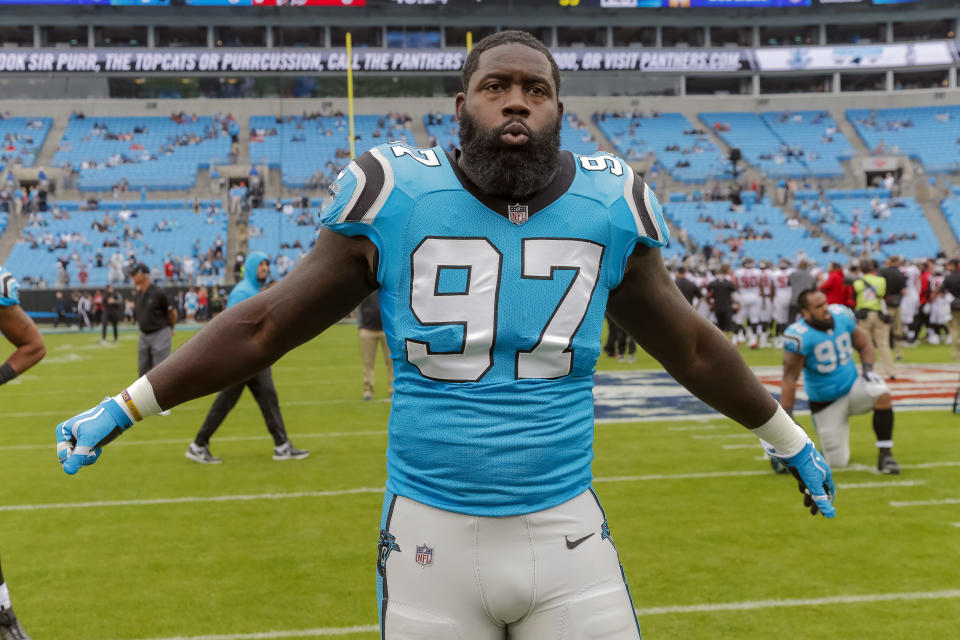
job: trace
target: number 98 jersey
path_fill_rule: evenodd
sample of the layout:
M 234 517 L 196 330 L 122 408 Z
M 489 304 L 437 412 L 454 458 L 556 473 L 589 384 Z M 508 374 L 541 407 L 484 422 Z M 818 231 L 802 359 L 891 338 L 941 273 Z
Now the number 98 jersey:
M 834 321 L 834 328 L 828 333 L 815 328 L 803 320 L 791 324 L 784 332 L 784 349 L 805 356 L 804 369 L 804 380 L 805 390 L 809 399 L 816 402 L 831 402 L 847 394 L 853 386 L 859 376 L 853 354 L 852 333 L 857 327 L 856 319 L 851 311 L 845 306 L 837 304 L 830 304 L 829 309 Z
M 394 364 L 395 378 L 387 457 L 389 491 L 441 509 L 480 516 L 505 516 L 534 512 L 560 504 L 586 490 L 590 486 L 593 437 L 593 380 L 608 293 L 621 282 L 628 257 L 638 242 L 653 247 L 665 246 L 669 234 L 655 195 L 623 160 L 607 154 L 580 157 L 561 151 L 558 172 L 551 184 L 527 201 L 512 203 L 482 194 L 439 147 L 423 149 L 392 143 L 377 147 L 357 158 L 340 174 L 319 214 L 325 225 L 339 234 L 368 237 L 378 248 L 381 316 Z

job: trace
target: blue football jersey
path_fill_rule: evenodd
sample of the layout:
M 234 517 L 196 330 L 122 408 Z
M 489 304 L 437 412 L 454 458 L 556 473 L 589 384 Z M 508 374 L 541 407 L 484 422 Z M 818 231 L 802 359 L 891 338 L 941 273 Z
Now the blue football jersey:
M 18 282 L 11 273 L 0 265 L 0 307 L 8 307 L 20 304 L 19 295 L 20 286 Z
M 608 293 L 620 284 L 628 257 L 637 243 L 659 248 L 668 242 L 668 229 L 655 195 L 623 160 L 607 154 L 580 157 L 564 151 L 553 183 L 526 202 L 513 203 L 486 196 L 464 177 L 454 158 L 438 147 L 427 149 L 392 143 L 377 147 L 353 161 L 339 177 L 321 211 L 323 223 L 338 234 L 367 236 L 378 248 L 381 316 L 394 363 L 395 379 L 387 450 L 388 490 L 438 508 L 472 515 L 503 516 L 534 512 L 563 503 L 590 486 L 593 437 L 593 380 Z
M 806 392 L 810 400 L 817 402 L 831 402 L 847 394 L 853 386 L 859 374 L 856 365 L 853 354 L 852 332 L 856 329 L 857 324 L 853 313 L 843 305 L 833 304 L 828 307 L 834 319 L 834 328 L 826 332 L 816 329 L 803 320 L 791 324 L 784 332 L 784 349 L 804 356 L 804 382 Z

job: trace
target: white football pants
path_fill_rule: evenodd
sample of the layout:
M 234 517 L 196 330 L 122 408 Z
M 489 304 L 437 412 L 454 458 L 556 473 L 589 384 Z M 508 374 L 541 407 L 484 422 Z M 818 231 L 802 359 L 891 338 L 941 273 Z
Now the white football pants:
M 380 600 L 381 638 L 393 640 L 640 640 L 640 631 L 624 575 L 600 505 L 592 489 L 562 504 L 543 511 L 512 517 L 478 517 L 441 510 L 386 492 L 378 558 L 378 596 Z

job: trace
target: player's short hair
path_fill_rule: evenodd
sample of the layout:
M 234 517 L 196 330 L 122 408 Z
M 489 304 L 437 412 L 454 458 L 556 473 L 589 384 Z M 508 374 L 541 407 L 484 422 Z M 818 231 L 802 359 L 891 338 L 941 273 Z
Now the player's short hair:
M 145 263 L 139 263 L 134 266 L 132 270 L 132 274 L 143 274 L 150 275 L 150 269 Z
M 819 293 L 819 290 L 815 288 L 809 288 L 800 292 L 798 296 L 798 306 L 802 309 L 808 309 L 808 300 L 810 296 L 814 294 Z
M 509 44 L 520 44 L 531 48 L 545 55 L 550 64 L 556 91 L 559 95 L 561 80 L 558 66 L 549 49 L 538 39 L 526 31 L 514 30 L 507 30 L 495 33 L 483 38 L 473 46 L 465 61 L 461 71 L 462 89 L 466 93 L 473 73 L 478 69 L 480 55 L 484 52 L 498 46 Z

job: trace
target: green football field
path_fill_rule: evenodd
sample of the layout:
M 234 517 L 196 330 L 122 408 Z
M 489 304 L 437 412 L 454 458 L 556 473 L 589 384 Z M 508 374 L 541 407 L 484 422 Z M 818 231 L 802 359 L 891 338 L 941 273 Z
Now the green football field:
M 71 478 L 61 472 L 54 447 L 54 424 L 114 394 L 136 377 L 136 333 L 123 333 L 119 345 L 99 346 L 89 334 L 48 335 L 48 358 L 20 379 L 0 389 L 0 555 L 17 613 L 34 640 L 220 640 L 335 637 L 372 640 L 378 636 L 374 572 L 384 473 L 388 410 L 383 365 L 379 363 L 376 401 L 362 403 L 356 328 L 343 324 L 283 358 L 273 369 L 285 419 L 294 443 L 313 452 L 305 461 L 273 462 L 270 440 L 251 396 L 246 393 L 212 441 L 212 451 L 225 459 L 220 466 L 201 466 L 183 456 L 212 399 L 200 399 L 139 425 L 107 448 L 98 464 Z M 752 436 L 724 418 L 598 425 L 594 472 L 646 639 L 813 637 L 833 639 L 957 637 L 960 618 L 960 418 L 944 410 L 896 414 L 895 451 L 904 469 L 899 477 L 878 476 L 869 415 L 853 420 L 853 470 L 840 471 L 837 519 L 812 518 L 803 508 L 793 480 L 770 473 Z M 949 361 L 948 347 L 924 347 L 907 351 L 908 362 Z M 750 364 L 777 364 L 778 352 L 745 352 Z M 623 364 L 602 358 L 599 369 L 650 367 L 653 363 Z M 177 345 L 190 336 L 180 330 Z

